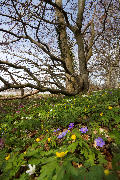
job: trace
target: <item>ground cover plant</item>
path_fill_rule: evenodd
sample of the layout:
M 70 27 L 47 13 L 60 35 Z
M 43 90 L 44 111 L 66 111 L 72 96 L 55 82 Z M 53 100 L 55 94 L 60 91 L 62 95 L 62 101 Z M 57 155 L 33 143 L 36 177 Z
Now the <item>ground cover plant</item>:
M 67 97 L 65 96 L 40 98 L 42 97 L 21 100 L 7 101 L 1 101 L 0 104 L 0 179 L 5 180 L 11 180 L 15 179 L 26 180 L 32 179 L 45 180 L 102 180 L 106 180 L 110 179 L 115 180 L 119 179 L 120 175 L 120 106 L 119 102 L 120 96 L 120 89 L 110 89 L 108 90 L 103 90 L 77 96 L 73 97 Z

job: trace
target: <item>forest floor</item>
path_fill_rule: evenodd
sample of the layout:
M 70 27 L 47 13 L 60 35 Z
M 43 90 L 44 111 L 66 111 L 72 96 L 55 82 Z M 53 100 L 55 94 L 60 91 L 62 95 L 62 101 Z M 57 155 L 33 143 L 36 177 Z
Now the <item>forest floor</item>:
M 72 97 L 47 95 L 41 96 L 41 95 L 19 100 L 0 100 L 0 180 L 12 180 L 16 179 L 25 180 L 33 179 L 44 180 L 106 180 L 118 180 L 120 177 L 120 105 L 118 100 L 120 99 L 120 89 L 105 89 L 107 90 L 94 91 L 90 93 Z

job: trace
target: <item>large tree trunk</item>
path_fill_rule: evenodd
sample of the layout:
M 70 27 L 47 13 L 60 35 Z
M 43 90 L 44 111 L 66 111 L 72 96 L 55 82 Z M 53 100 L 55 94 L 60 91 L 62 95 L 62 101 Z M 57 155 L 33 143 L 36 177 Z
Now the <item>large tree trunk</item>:
M 89 83 L 88 78 L 89 74 L 87 68 L 87 61 L 84 50 L 84 43 L 81 31 L 82 25 L 83 15 L 85 4 L 85 0 L 78 0 L 78 13 L 77 22 L 76 22 L 78 27 L 74 33 L 78 45 L 78 49 L 79 67 L 80 74 L 77 78 L 77 84 L 74 82 L 76 81 L 75 78 L 66 73 L 66 88 L 69 92 L 73 92 L 77 87 L 78 91 L 88 91 L 89 87 Z M 68 68 L 71 73 L 74 73 L 73 61 L 74 61 L 73 57 L 70 56 L 70 48 L 68 44 L 66 29 L 64 18 L 62 13 L 57 9 L 56 10 L 56 17 L 57 21 L 59 24 L 57 27 L 58 41 L 61 52 L 61 58 L 65 60 L 67 68 Z M 62 0 L 56 0 L 56 4 L 62 7 Z M 79 78 L 79 83 L 78 81 Z
M 74 61 L 73 57 L 71 55 L 71 50 L 68 44 L 67 34 L 66 31 L 66 27 L 63 15 L 56 7 L 56 22 L 60 24 L 56 27 L 56 31 L 58 36 L 58 42 L 61 53 L 61 57 L 65 62 L 68 69 L 73 75 L 74 72 L 73 61 Z M 74 85 L 72 85 L 76 82 L 75 81 L 74 77 L 71 77 L 71 75 L 67 73 L 66 74 L 66 90 L 70 92 L 74 92 L 75 88 L 74 90 Z M 56 4 L 61 7 L 62 7 L 62 0 L 56 0 Z
M 80 79 L 81 90 L 85 92 L 88 91 L 89 87 L 89 79 L 88 81 L 89 74 L 87 68 L 87 57 L 85 56 L 84 45 L 84 41 L 83 36 L 81 32 L 83 17 L 84 10 L 85 6 L 85 0 L 78 0 L 78 10 L 77 19 L 76 23 L 78 28 L 75 33 L 75 37 L 77 42 L 78 47 L 78 51 L 79 67 L 80 75 L 79 79 Z
M 76 37 L 77 42 L 78 46 L 78 54 L 79 64 L 80 78 L 81 90 L 85 92 L 88 91 L 89 87 L 89 82 L 88 77 L 89 79 L 89 74 L 87 68 L 87 63 L 85 55 L 84 48 L 83 38 L 81 34 L 77 34 Z

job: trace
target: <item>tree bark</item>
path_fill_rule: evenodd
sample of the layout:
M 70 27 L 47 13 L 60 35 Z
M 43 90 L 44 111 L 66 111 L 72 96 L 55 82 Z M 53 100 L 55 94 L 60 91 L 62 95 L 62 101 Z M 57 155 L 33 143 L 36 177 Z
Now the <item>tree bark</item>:
M 76 25 L 77 23 L 78 28 L 75 33 L 75 37 L 77 42 L 78 48 L 78 52 L 79 66 L 80 76 L 79 76 L 81 88 L 81 90 L 85 92 L 88 91 L 89 87 L 89 83 L 88 79 L 89 75 L 87 68 L 87 60 L 85 54 L 84 42 L 84 38 L 81 31 L 82 27 L 83 16 L 85 5 L 85 0 L 78 0 L 78 11 Z
M 89 74 L 87 68 L 87 63 L 85 55 L 84 48 L 83 38 L 81 34 L 77 34 L 76 36 L 76 40 L 78 45 L 78 52 L 79 66 L 80 76 L 79 76 L 81 88 L 81 90 L 85 92 L 88 91 L 89 87 L 89 80 L 88 82 Z
M 73 62 L 74 60 L 72 56 L 71 55 L 71 50 L 68 44 L 67 34 L 66 31 L 66 27 L 63 15 L 57 8 L 56 10 L 56 20 L 58 24 L 59 22 L 59 24 L 56 28 L 57 33 L 58 37 L 58 43 L 61 53 L 61 57 L 65 62 L 68 69 L 72 74 L 74 73 Z M 66 90 L 69 92 L 74 92 L 75 89 L 74 88 L 73 84 L 75 84 L 75 78 L 70 75 L 71 74 L 66 73 Z M 56 0 L 56 4 L 62 8 L 62 0 Z
M 25 89 L 21 88 L 21 97 L 25 96 L 24 95 L 24 90 Z

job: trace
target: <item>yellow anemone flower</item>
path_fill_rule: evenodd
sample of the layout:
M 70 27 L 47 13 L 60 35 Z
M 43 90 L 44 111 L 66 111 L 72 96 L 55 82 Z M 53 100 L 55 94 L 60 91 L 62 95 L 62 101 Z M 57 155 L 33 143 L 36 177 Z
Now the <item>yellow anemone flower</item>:
M 103 116 L 103 112 L 99 114 L 101 115 L 99 116 Z
M 51 138 L 48 138 L 48 142 L 52 141 L 51 140 Z
M 108 106 L 108 109 L 111 110 L 113 108 L 110 106 Z
M 36 142 L 39 142 L 41 140 L 38 138 L 36 138 Z
M 10 155 L 9 153 L 7 157 L 5 157 L 5 160 L 9 160 L 10 159 Z
M 109 175 L 109 170 L 107 168 L 105 171 L 104 169 L 104 174 L 107 175 Z
M 68 151 L 64 152 L 59 152 L 61 153 L 57 152 L 56 151 L 56 156 L 61 158 L 65 156 L 66 155 Z
M 76 135 L 72 135 L 71 138 L 73 140 L 77 139 L 76 138 Z

